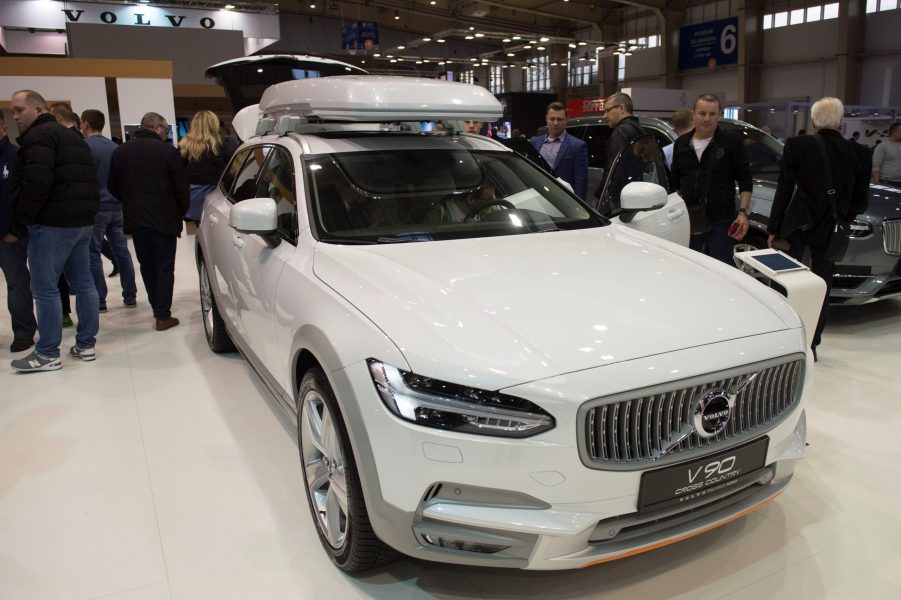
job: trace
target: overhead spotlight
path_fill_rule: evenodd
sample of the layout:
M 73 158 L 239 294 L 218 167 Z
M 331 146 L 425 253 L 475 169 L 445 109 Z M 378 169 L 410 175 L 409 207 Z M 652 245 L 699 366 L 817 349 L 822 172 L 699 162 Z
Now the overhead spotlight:
M 559 66 L 558 65 L 559 63 L 558 62 L 554 62 L 549 65 L 553 67 Z
M 423 42 L 428 42 L 432 41 L 432 39 L 428 37 L 421 38 Z
M 628 51 L 627 50 L 624 54 L 624 56 L 632 56 L 632 52 Z
M 437 39 L 436 42 L 439 43 L 445 43 L 446 40 L 444 39 Z
M 394 20 L 398 20 L 400 19 L 399 12 L 397 11 L 395 11 Z
M 512 40 L 520 40 L 521 38 L 522 37 L 518 35 L 514 35 L 513 37 L 512 35 Z
M 515 55 L 516 54 L 512 52 L 508 52 L 506 55 L 509 57 L 514 57 Z
M 527 44 L 531 45 L 536 43 L 538 42 L 534 40 L 530 40 L 526 42 L 528 43 Z
M 587 44 L 587 42 L 585 41 L 579 41 L 578 44 L 578 46 L 586 46 Z
M 591 62 L 597 62 L 597 58 L 593 57 L 589 59 Z
M 639 46 L 635 45 L 629 45 L 628 48 L 629 51 L 633 51 L 639 49 Z
M 401 50 L 405 49 L 405 46 L 404 45 L 401 45 L 397 46 L 398 51 L 399 50 Z
M 422 64 L 423 64 L 423 61 L 421 60 L 417 60 L 416 63 L 417 65 Z
M 580 61 L 584 61 L 587 60 L 587 57 L 585 56 L 581 56 L 577 59 Z
M 597 47 L 598 52 L 599 51 L 603 51 L 605 50 L 605 46 L 601 45 Z
M 314 3 L 312 3 L 309 5 L 310 9 L 314 9 L 316 8 L 316 4 Z
M 404 60 L 403 58 L 399 57 L 397 58 L 397 62 L 403 62 Z
M 546 48 L 543 46 L 539 46 L 535 49 L 539 51 L 544 51 Z
M 470 26 L 469 29 L 470 31 L 474 31 L 475 29 L 475 27 L 474 26 Z
M 264 70 L 262 68 L 258 68 L 257 71 L 259 73 L 263 73 Z
M 428 59 L 423 59 L 424 64 L 425 63 L 429 63 L 431 61 Z
M 570 43 L 568 44 L 569 48 L 573 49 L 577 48 L 577 45 L 574 43 Z
M 511 38 L 505 38 L 501 41 L 503 41 L 503 43 L 510 43 L 512 41 Z
M 393 59 L 394 57 L 394 55 L 387 55 L 388 60 L 389 59 Z
M 474 62 L 478 61 L 478 59 L 474 57 L 469 59 L 471 60 L 470 61 Z
M 437 4 L 437 1 L 435 0 L 430 0 L 430 5 L 434 6 L 435 5 Z
M 484 34 L 482 33 L 475 33 L 475 37 L 478 38 L 484 37 Z
M 470 40 L 474 39 L 474 36 L 472 35 L 466 35 L 465 38 L 466 40 Z
M 441 65 L 445 65 L 445 61 L 440 61 L 436 64 Z
M 503 69 L 507 69 L 508 67 L 508 65 L 501 65 L 502 70 Z
M 396 59 L 391 59 L 390 62 L 392 63 L 396 63 L 399 61 Z
M 231 10 L 237 7 L 234 6 L 236 5 L 230 4 L 228 4 L 224 6 L 225 11 L 226 10 Z M 142 3 L 149 3 L 149 0 L 142 0 Z
M 381 57 L 381 54 L 379 53 L 374 53 L 373 56 L 374 57 L 376 58 Z
M 540 42 L 547 42 L 551 39 L 547 37 L 542 37 L 541 39 L 540 37 Z

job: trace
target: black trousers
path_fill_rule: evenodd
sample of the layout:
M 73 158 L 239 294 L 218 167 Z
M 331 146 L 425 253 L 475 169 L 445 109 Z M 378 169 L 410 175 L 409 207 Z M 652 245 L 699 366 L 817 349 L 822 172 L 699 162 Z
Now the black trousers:
M 789 237 L 790 247 L 788 254 L 799 261 L 803 260 L 805 252 L 809 248 L 811 256 L 811 271 L 826 282 L 826 293 L 812 341 L 811 347 L 815 348 L 821 343 L 821 336 L 826 324 L 830 296 L 833 280 L 834 263 L 824 257 L 826 246 L 822 245 L 809 246 L 804 240 L 801 232 L 796 232 Z
M 141 274 L 155 319 L 165 319 L 170 318 L 174 284 L 174 271 L 177 242 L 178 237 L 143 228 L 135 228 L 132 233 L 132 237 Z

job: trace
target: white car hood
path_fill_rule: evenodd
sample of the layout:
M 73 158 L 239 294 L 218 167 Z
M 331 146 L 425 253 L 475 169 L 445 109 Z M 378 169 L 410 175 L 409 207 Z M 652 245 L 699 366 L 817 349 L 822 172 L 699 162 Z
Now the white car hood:
M 669 245 L 617 226 L 584 230 L 450 241 L 352 246 L 317 244 L 314 262 L 314 274 L 368 317 L 397 345 L 415 373 L 491 389 L 627 360 L 800 326 L 779 317 L 781 307 L 769 306 L 736 283 L 731 269 L 722 269 L 700 254 L 670 252 Z

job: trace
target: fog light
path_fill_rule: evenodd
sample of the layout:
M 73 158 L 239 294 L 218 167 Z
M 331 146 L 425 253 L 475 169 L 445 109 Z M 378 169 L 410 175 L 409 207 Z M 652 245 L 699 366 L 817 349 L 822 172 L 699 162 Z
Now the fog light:
M 493 554 L 509 548 L 511 546 L 496 545 L 469 541 L 447 537 L 428 534 L 422 534 L 423 540 L 433 546 L 449 549 L 487 554 Z

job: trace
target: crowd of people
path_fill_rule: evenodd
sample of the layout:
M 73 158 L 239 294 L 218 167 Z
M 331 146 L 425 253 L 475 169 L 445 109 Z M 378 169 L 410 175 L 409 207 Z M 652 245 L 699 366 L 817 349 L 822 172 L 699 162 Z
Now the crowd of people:
M 18 127 L 18 148 L 8 139 L 6 124 L 0 113 L 0 264 L 6 280 L 8 305 L 13 332 L 12 353 L 23 352 L 34 346 L 30 354 L 11 361 L 13 370 L 23 373 L 59 370 L 62 365 L 60 355 L 63 328 L 72 325 L 69 293 L 75 296 L 75 341 L 67 354 L 74 359 L 93 362 L 101 314 L 108 311 L 108 291 L 101 255 L 111 258 L 121 282 L 123 308 L 130 309 L 138 307 L 136 275 L 126 236 L 130 234 L 156 329 L 163 332 L 180 324 L 172 314 L 176 247 L 185 221 L 198 221 L 203 198 L 217 181 L 235 146 L 222 139 L 218 117 L 210 111 L 200 111 L 177 149 L 167 142 L 169 126 L 163 115 L 147 112 L 130 140 L 121 145 L 103 135 L 107 117 L 99 110 L 89 109 L 77 115 L 68 103 L 49 104 L 39 92 L 22 89 L 11 96 L 10 109 Z

